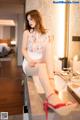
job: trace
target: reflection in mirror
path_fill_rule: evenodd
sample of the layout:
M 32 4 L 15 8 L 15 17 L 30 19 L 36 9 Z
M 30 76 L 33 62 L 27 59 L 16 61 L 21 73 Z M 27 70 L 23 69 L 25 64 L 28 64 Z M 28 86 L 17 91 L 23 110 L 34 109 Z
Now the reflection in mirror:
M 68 36 L 69 40 L 69 44 L 67 45 L 69 45 L 68 56 L 69 59 L 73 59 L 75 56 L 80 54 L 80 26 L 79 28 L 80 24 L 80 13 L 79 15 L 80 11 L 80 4 L 72 4 L 70 5 L 69 14 L 70 14 L 69 17 L 69 32 L 68 30 L 69 34 L 69 38 Z
M 71 67 L 72 67 L 73 74 L 74 73 L 80 74 L 80 26 L 79 28 L 80 24 L 80 13 L 79 15 L 80 11 L 80 4 L 68 4 L 70 5 L 66 5 L 66 19 L 65 23 L 66 22 L 65 37 L 65 54 L 67 58 L 68 56 L 68 66 Z

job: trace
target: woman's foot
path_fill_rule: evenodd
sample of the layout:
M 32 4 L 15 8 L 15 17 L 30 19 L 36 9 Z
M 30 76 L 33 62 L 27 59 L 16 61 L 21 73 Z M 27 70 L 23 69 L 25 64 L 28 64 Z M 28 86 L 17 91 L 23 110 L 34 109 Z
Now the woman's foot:
M 46 101 L 46 103 L 48 106 L 50 108 L 57 112 L 59 115 L 67 115 L 77 107 L 77 103 L 67 102 L 68 103 L 63 103 L 60 99 L 57 94 L 53 94 L 49 95 Z

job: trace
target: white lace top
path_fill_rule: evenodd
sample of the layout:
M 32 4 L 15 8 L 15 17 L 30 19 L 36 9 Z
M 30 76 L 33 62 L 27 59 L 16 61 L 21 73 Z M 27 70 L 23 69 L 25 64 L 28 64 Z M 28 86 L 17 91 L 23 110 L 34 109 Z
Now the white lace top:
M 28 49 L 28 52 L 29 56 L 33 59 L 42 59 L 45 55 L 45 51 L 47 43 L 48 45 L 49 37 L 47 33 L 45 34 L 41 34 L 37 32 L 30 32 L 28 39 L 28 47 L 27 45 Z

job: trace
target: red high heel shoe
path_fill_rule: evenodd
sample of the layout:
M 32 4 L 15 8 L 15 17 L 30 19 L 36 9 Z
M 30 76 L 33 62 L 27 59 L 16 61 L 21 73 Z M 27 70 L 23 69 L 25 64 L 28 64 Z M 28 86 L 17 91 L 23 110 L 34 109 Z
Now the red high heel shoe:
M 49 103 L 48 102 L 48 98 L 53 95 L 53 93 L 49 95 L 45 101 L 43 105 L 44 105 L 44 110 L 46 114 L 46 120 L 48 120 L 48 108 L 50 108 L 56 112 L 60 115 L 63 115 L 61 116 L 69 114 L 72 110 L 71 108 L 70 106 L 74 104 L 75 103 L 69 102 L 68 104 L 64 103 L 60 103 L 60 104 L 53 105 Z M 67 107 L 65 106 L 69 106 L 70 108 L 64 109 L 61 111 L 64 113 L 62 113 L 59 111 L 57 110 L 64 107 Z M 69 111 L 66 111 L 67 110 Z M 66 113 L 65 114 L 65 112 L 66 112 Z

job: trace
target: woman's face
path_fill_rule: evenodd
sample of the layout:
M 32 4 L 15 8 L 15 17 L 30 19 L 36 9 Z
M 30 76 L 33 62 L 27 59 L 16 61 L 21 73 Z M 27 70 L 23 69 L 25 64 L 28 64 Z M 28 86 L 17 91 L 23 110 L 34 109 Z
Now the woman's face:
M 28 23 L 29 21 L 29 25 L 31 28 L 35 28 L 36 24 L 36 21 L 32 18 L 31 17 L 29 14 L 27 17 Z

